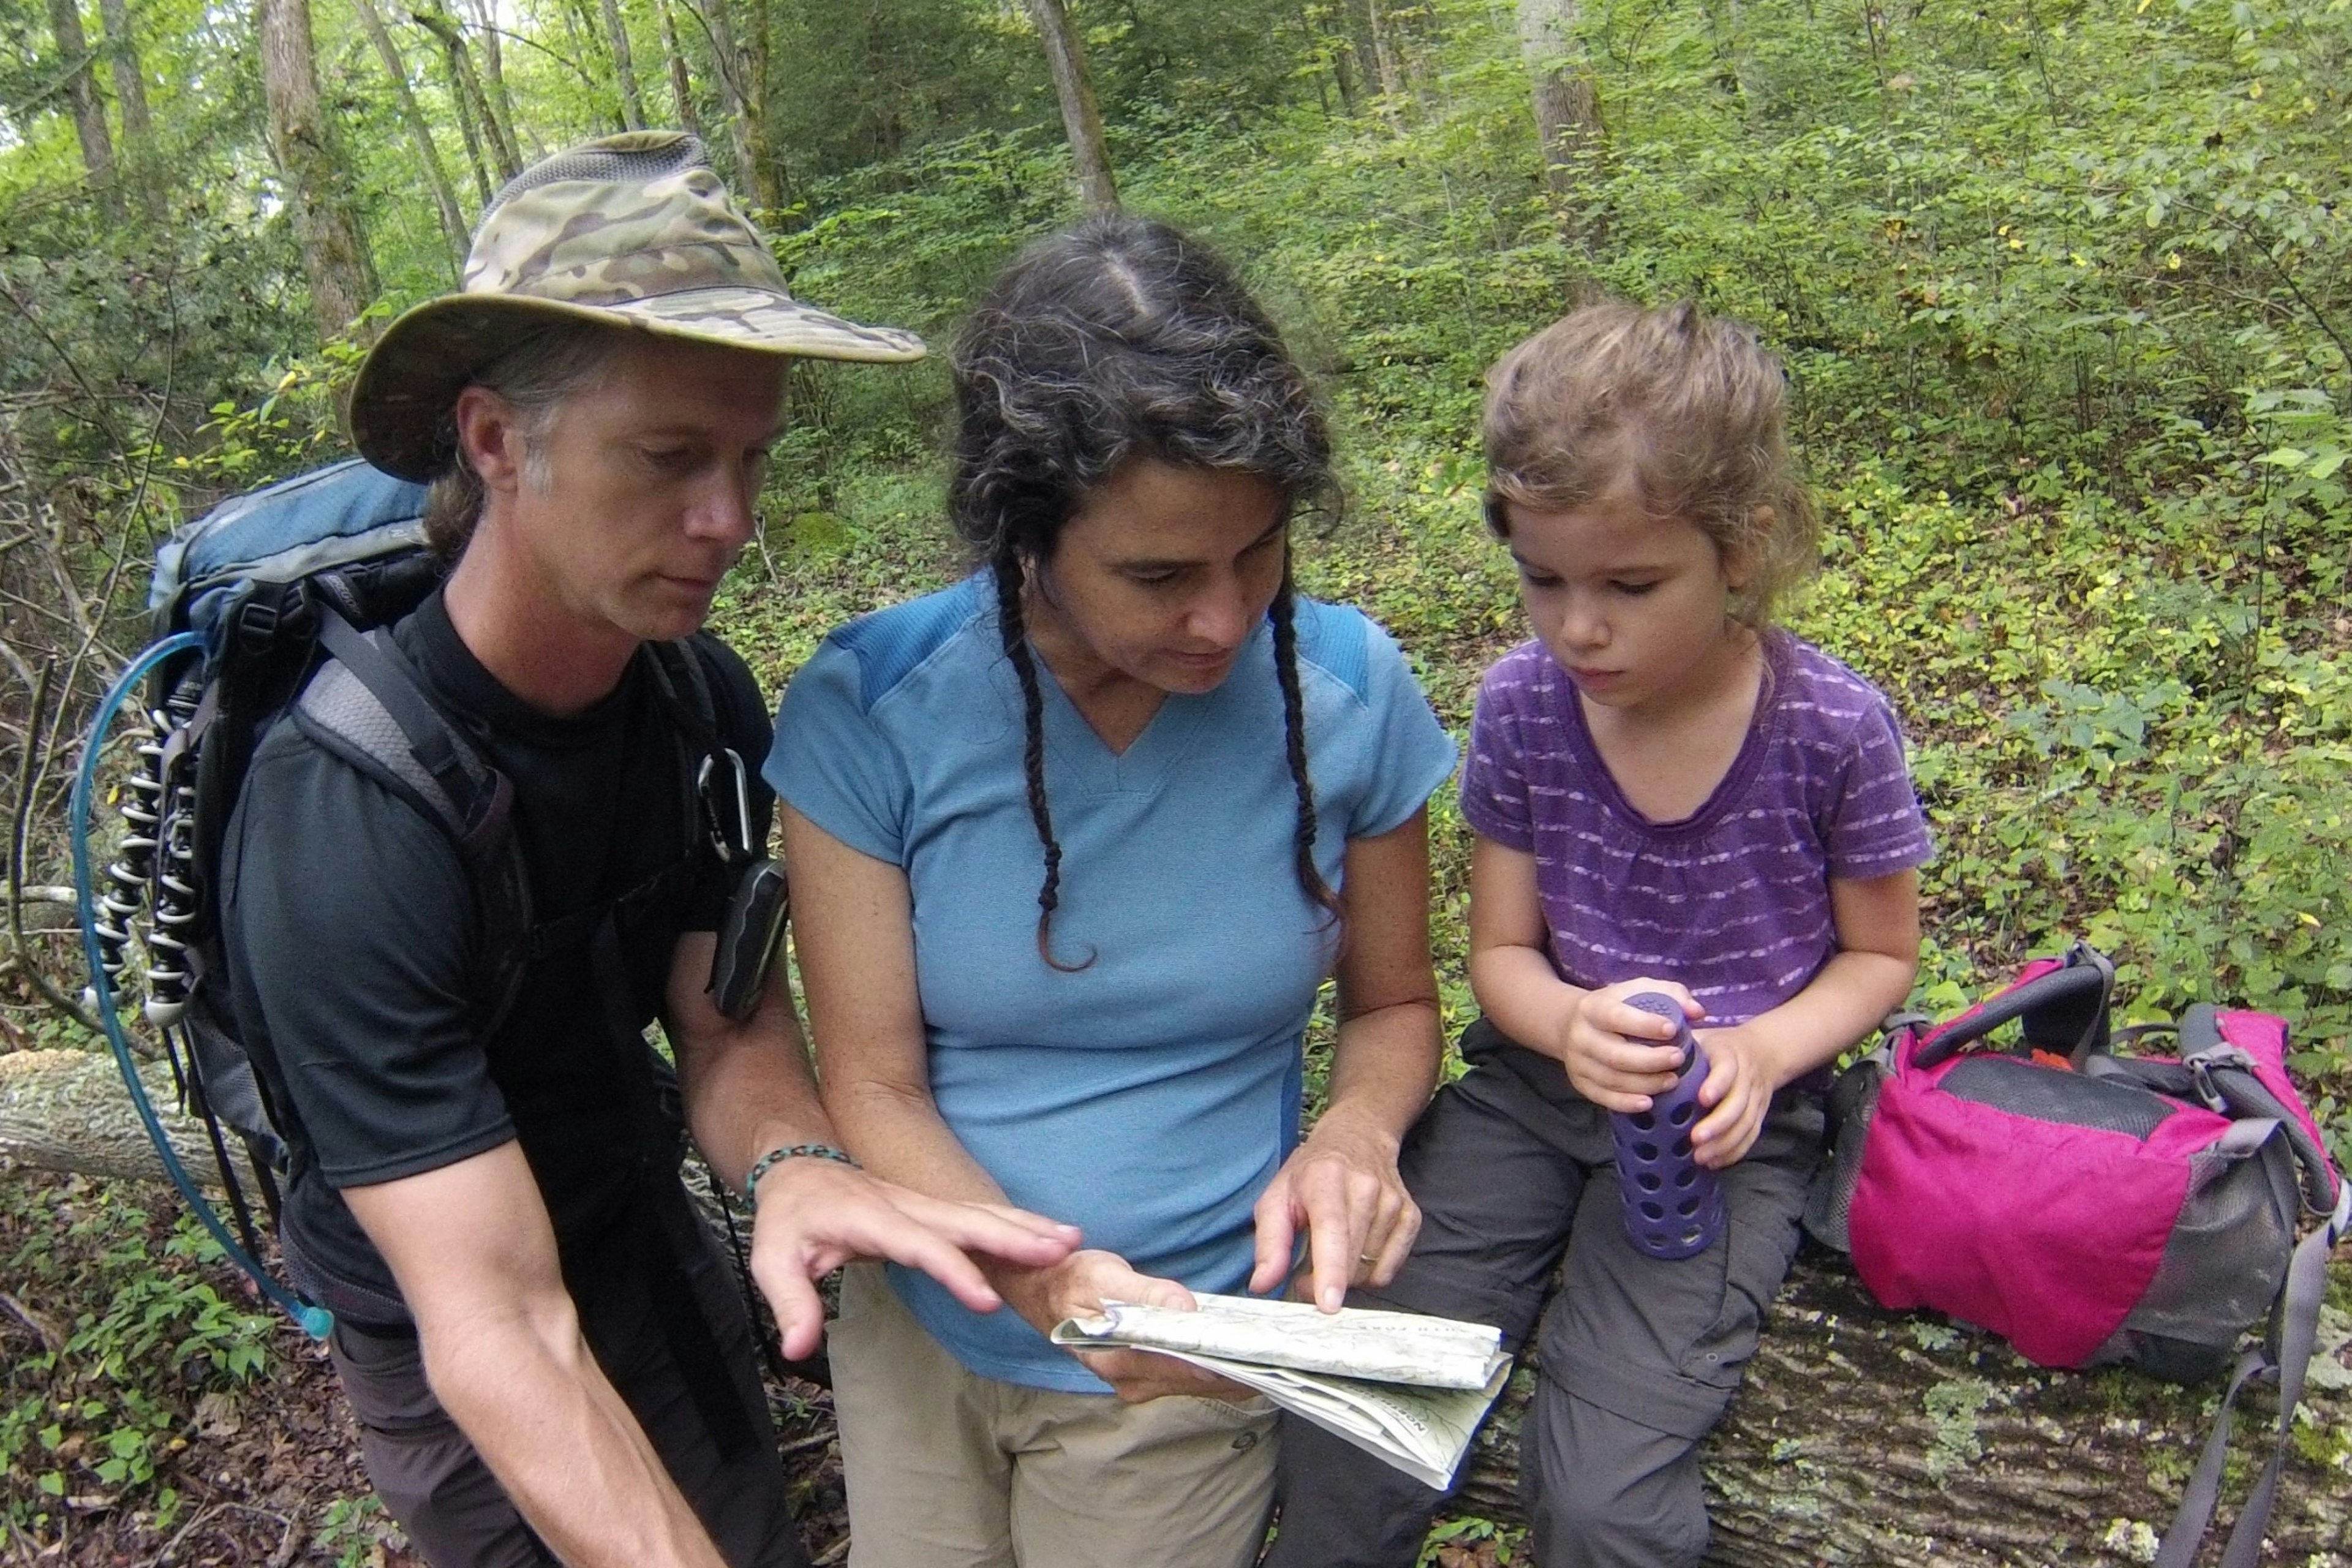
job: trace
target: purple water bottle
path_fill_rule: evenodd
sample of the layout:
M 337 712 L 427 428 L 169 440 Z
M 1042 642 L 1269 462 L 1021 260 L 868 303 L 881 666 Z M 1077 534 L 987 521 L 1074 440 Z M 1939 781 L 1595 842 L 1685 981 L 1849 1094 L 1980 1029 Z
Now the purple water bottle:
M 1672 1044 L 1685 1054 L 1674 1088 L 1654 1098 L 1650 1110 L 1611 1115 L 1627 1235 L 1636 1248 L 1650 1257 L 1669 1260 L 1686 1258 L 1704 1251 L 1722 1234 L 1726 1217 L 1717 1173 L 1697 1164 L 1692 1154 L 1691 1130 L 1704 1113 L 1696 1094 L 1709 1069 L 1706 1057 L 1691 1032 L 1682 1005 L 1664 994 L 1647 991 L 1626 998 L 1629 1005 L 1671 1020 L 1677 1031 Z

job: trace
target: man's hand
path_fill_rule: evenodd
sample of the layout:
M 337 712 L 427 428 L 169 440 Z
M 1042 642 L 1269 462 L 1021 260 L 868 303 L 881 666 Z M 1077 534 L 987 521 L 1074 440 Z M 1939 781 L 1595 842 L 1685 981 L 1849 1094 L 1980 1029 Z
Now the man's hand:
M 1572 1085 L 1586 1100 L 1612 1112 L 1634 1113 L 1651 1109 L 1652 1097 L 1671 1091 L 1681 1059 L 1672 1045 L 1675 1030 L 1670 1020 L 1629 1005 L 1626 997 L 1654 991 L 1675 999 L 1694 1023 L 1706 1012 L 1681 984 L 1639 977 L 1574 995 L 1560 1020 L 1555 1048 Z
M 1405 1262 L 1420 1226 L 1420 1214 L 1397 1171 L 1398 1141 L 1394 1136 L 1336 1110 L 1327 1113 L 1274 1178 L 1255 1205 L 1255 1266 L 1248 1288 L 1261 1294 L 1279 1289 L 1291 1273 L 1298 1233 L 1307 1232 L 1314 1301 L 1325 1313 L 1339 1310 L 1350 1283 L 1388 1284 Z
M 774 1311 L 786 1357 L 796 1361 L 813 1353 L 822 1337 L 824 1311 L 813 1282 L 854 1258 L 879 1258 L 927 1272 L 975 1311 L 993 1311 L 1003 1300 L 967 1251 L 983 1253 L 1025 1268 L 1042 1268 L 1067 1258 L 1081 1239 L 1076 1228 L 1008 1205 L 965 1203 L 929 1197 L 835 1161 L 796 1157 L 780 1162 L 762 1176 L 758 1189 L 751 1254 L 751 1270 Z
M 1006 1303 L 1043 1334 L 1066 1317 L 1098 1314 L 1106 1302 L 1129 1302 L 1188 1310 L 1197 1310 L 1197 1300 L 1187 1288 L 1176 1280 L 1142 1275 L 1115 1253 L 1087 1248 L 1044 1268 L 996 1267 L 990 1269 Z M 1143 1351 L 1126 1350 L 1070 1352 L 1127 1403 L 1137 1404 L 1171 1394 L 1189 1394 L 1236 1402 L 1254 1397 L 1253 1391 L 1173 1357 Z

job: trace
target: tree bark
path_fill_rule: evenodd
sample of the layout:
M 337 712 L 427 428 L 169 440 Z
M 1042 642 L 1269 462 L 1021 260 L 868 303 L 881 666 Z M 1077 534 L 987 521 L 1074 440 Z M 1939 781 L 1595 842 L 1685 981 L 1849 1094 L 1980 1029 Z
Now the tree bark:
M 1120 205 L 1105 140 L 1099 110 L 1085 60 L 1082 43 L 1070 22 L 1064 0 L 1027 0 L 1028 7 L 1044 42 L 1083 201 L 1090 212 L 1115 211 Z
M 142 163 L 152 142 L 152 121 L 139 55 L 126 0 L 100 0 L 100 10 L 122 131 L 124 160 L 134 167 Z
M 296 233 L 310 287 L 314 316 L 323 338 L 333 338 L 352 325 L 373 295 L 373 279 L 365 242 L 321 113 L 309 0 L 257 0 L 262 70 L 273 153 L 286 181 Z
M 464 84 L 447 39 L 436 34 L 440 48 L 445 85 L 454 110 L 467 165 L 478 195 L 478 210 L 487 212 L 499 187 L 486 159 L 480 124 L 472 99 L 465 90 Z
M 34 1168 L 120 1179 L 164 1180 L 167 1173 L 133 1108 L 112 1058 L 102 1053 L 71 1049 L 42 1049 L 0 1055 L 0 1156 Z M 142 1064 L 142 1079 L 184 1169 L 202 1185 L 218 1188 L 217 1168 L 201 1123 L 172 1110 L 176 1099 L 168 1068 L 163 1063 Z
M 1387 100 L 1382 110 L 1393 121 L 1404 89 L 1392 38 L 1386 0 L 1364 0 L 1368 27 L 1381 94 Z
M 769 158 L 764 110 L 764 61 L 756 60 L 738 47 L 727 0 L 689 0 L 709 42 L 735 158 L 739 186 L 755 210 L 770 210 L 779 205 Z
M 450 249 L 453 279 L 461 273 L 469 242 L 468 226 L 427 121 L 411 87 L 406 66 L 383 19 L 377 0 L 354 0 L 357 12 L 393 87 L 397 107 L 414 142 Z
M 1769 1313 L 1759 1352 L 1725 1420 L 1700 1449 L 1715 1534 L 1706 1563 L 1720 1568 L 1810 1568 L 1815 1564 L 1870 1564 L 1876 1568 L 2123 1568 L 2148 1562 L 2210 1427 L 2220 1386 L 2179 1387 L 2127 1372 L 2062 1373 L 2032 1366 L 1999 1340 L 1927 1315 L 1888 1312 L 1871 1300 L 1841 1258 L 1809 1252 Z M 2269 1525 L 2267 1563 L 2343 1566 L 2352 1534 L 2352 1317 L 2330 1310 L 2305 1405 L 2313 1424 L 2302 1427 Z M 1455 1507 L 1496 1521 L 1519 1521 L 1517 1422 L 1536 1373 L 1523 1367 L 1479 1440 Z M 2224 1487 L 2225 1525 L 2267 1453 L 2276 1410 L 2268 1394 L 2248 1394 L 2235 1426 L 2231 1485 Z M 2352 1266 L 2339 1261 L 2334 1275 L 2340 1294 Z
M 624 118 L 626 128 L 633 131 L 645 129 L 646 122 L 644 103 L 635 72 L 628 35 L 618 0 L 602 0 L 603 15 L 613 57 L 622 99 Z
M 520 156 L 520 136 L 513 107 L 503 76 L 502 39 L 496 15 L 497 0 L 470 0 L 468 7 L 473 22 L 473 34 L 481 40 L 481 75 L 486 89 L 485 98 Z
M 688 63 L 679 40 L 670 0 L 655 0 L 656 14 L 674 103 L 676 123 L 700 139 L 704 134 L 693 97 L 691 78 Z
M 501 184 L 520 172 L 521 159 L 509 125 L 502 122 L 475 68 L 463 28 L 437 5 L 421 5 L 410 10 L 411 18 L 436 37 L 442 46 L 454 89 L 477 119 Z
M 66 95 L 76 129 L 88 182 L 110 216 L 120 213 L 113 144 L 93 68 L 93 58 L 82 24 L 78 0 L 49 0 L 49 14 L 59 61 L 66 73 Z
M 1546 180 L 1575 237 L 1590 245 L 1598 240 L 1597 221 L 1590 189 L 1605 142 L 1595 82 L 1577 36 L 1579 0 L 1517 0 L 1517 18 L 1523 61 L 1530 78 L 1533 112 L 1544 161 Z

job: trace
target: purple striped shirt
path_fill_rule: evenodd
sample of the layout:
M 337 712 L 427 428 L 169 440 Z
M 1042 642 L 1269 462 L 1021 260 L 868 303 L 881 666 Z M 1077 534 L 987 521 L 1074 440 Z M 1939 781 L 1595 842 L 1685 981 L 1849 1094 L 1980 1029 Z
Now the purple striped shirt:
M 1461 790 L 1463 813 L 1476 832 L 1507 847 L 1534 854 L 1553 964 L 1568 982 L 1590 989 L 1643 975 L 1682 982 L 1706 1008 L 1708 1026 L 1738 1025 L 1796 995 L 1836 951 L 1828 882 L 1888 876 L 1928 859 L 1930 840 L 1906 765 L 1902 738 L 1888 700 L 1843 664 L 1797 638 L 1777 631 L 1766 637 L 1767 683 L 1737 759 L 1707 801 L 1688 818 L 1654 823 L 1630 805 L 1596 752 L 1571 680 L 1539 642 L 1523 643 L 1490 668 L 1482 683 Z

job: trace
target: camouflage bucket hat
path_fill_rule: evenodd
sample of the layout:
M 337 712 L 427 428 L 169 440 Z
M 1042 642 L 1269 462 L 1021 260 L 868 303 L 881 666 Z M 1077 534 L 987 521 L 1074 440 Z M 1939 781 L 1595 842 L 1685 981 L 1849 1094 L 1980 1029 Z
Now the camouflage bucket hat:
M 730 202 L 697 138 L 677 132 L 641 132 L 599 139 L 554 154 L 512 179 L 483 214 L 457 292 L 419 304 L 394 321 L 363 362 L 352 395 L 350 419 L 357 448 L 378 468 L 404 479 L 428 479 L 449 466 L 446 419 L 466 381 L 535 323 L 562 318 L 607 321 L 669 336 L 770 353 L 873 363 L 900 363 L 922 358 L 925 345 L 912 332 L 859 325 L 793 300 L 764 241 Z

